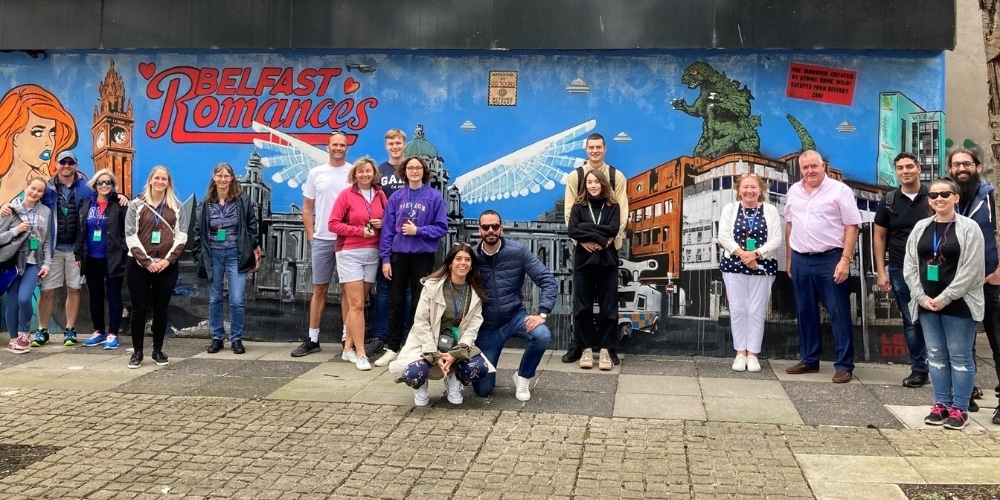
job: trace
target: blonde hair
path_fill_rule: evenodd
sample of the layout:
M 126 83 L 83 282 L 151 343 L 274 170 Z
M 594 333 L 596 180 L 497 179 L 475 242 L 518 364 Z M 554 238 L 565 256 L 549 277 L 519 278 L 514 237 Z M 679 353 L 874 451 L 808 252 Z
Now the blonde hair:
M 113 188 L 117 188 L 118 184 L 118 181 L 116 177 L 110 170 L 106 169 L 101 169 L 95 173 L 87 183 L 88 187 L 96 191 L 95 185 L 97 181 L 101 176 L 105 175 L 109 176 L 113 184 Z
M 373 172 L 373 176 L 372 185 L 377 184 L 378 173 L 378 169 L 374 161 L 371 157 L 365 156 L 355 161 L 352 166 L 347 175 L 347 180 L 349 184 L 356 185 L 357 183 L 356 173 L 359 168 L 367 164 L 372 166 Z
M 751 178 L 756 179 L 760 192 L 757 201 L 763 203 L 766 199 L 766 194 L 768 190 L 768 185 L 766 180 L 756 174 L 748 173 L 739 177 L 736 183 L 736 197 L 738 201 L 740 198 L 739 189 L 744 180 Z
M 170 172 L 165 166 L 157 165 L 152 168 L 146 182 L 143 192 L 144 199 L 148 199 L 148 195 L 151 191 L 151 182 L 153 177 L 157 171 L 162 170 L 166 175 L 168 179 L 168 184 L 165 190 L 164 199 L 166 206 L 175 212 L 179 210 L 181 204 L 177 198 L 174 190 L 172 176 Z
M 406 134 L 401 129 L 394 128 L 387 131 L 384 137 L 385 140 L 387 140 L 395 138 L 399 138 L 405 142 L 406 140 Z

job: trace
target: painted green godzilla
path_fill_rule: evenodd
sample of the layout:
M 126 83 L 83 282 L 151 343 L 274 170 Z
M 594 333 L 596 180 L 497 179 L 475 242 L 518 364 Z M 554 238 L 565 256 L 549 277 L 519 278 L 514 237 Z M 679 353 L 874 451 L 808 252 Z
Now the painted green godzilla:
M 721 73 L 708 64 L 697 60 L 685 68 L 681 82 L 691 89 L 700 88 L 699 96 L 691 106 L 682 98 L 671 101 L 672 107 L 694 117 L 703 118 L 702 134 L 693 153 L 695 157 L 716 158 L 732 152 L 760 153 L 760 137 L 756 129 L 761 125 L 761 116 L 751 114 L 751 102 L 754 98 L 750 90 L 739 81 L 728 78 L 725 73 Z M 786 115 L 800 139 L 803 149 L 815 149 L 815 143 L 805 127 L 791 115 Z

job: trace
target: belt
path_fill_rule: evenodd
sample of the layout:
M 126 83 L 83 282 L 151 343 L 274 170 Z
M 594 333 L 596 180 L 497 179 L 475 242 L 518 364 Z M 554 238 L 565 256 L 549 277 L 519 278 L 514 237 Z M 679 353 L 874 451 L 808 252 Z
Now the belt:
M 841 254 L 843 250 L 842 248 L 833 248 L 828 250 L 820 252 L 794 252 L 801 255 L 811 257 L 816 257 L 825 256 L 836 252 Z

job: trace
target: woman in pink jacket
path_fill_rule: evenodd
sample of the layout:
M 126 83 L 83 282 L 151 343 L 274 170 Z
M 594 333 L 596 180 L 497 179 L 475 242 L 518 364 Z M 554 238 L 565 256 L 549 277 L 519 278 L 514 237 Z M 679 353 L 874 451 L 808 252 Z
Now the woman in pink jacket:
M 337 267 L 343 300 L 347 301 L 348 311 L 345 320 L 347 335 L 341 359 L 355 363 L 359 370 L 371 370 L 371 365 L 365 352 L 364 340 L 365 330 L 364 309 L 365 299 L 369 294 L 380 264 L 378 245 L 383 215 L 387 200 L 379 184 L 375 182 L 377 170 L 375 163 L 370 157 L 363 157 L 355 162 L 347 176 L 348 182 L 352 184 L 351 188 L 342 191 L 335 202 L 328 221 L 328 229 L 337 235 L 336 247 Z

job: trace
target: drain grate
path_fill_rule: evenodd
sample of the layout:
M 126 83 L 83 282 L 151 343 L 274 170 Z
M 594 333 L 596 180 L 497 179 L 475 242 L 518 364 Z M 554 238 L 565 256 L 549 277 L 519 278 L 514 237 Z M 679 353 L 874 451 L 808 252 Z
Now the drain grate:
M 37 446 L 13 444 L 6 444 L 0 443 L 0 478 L 7 477 L 60 450 L 62 448 L 45 446 Z

